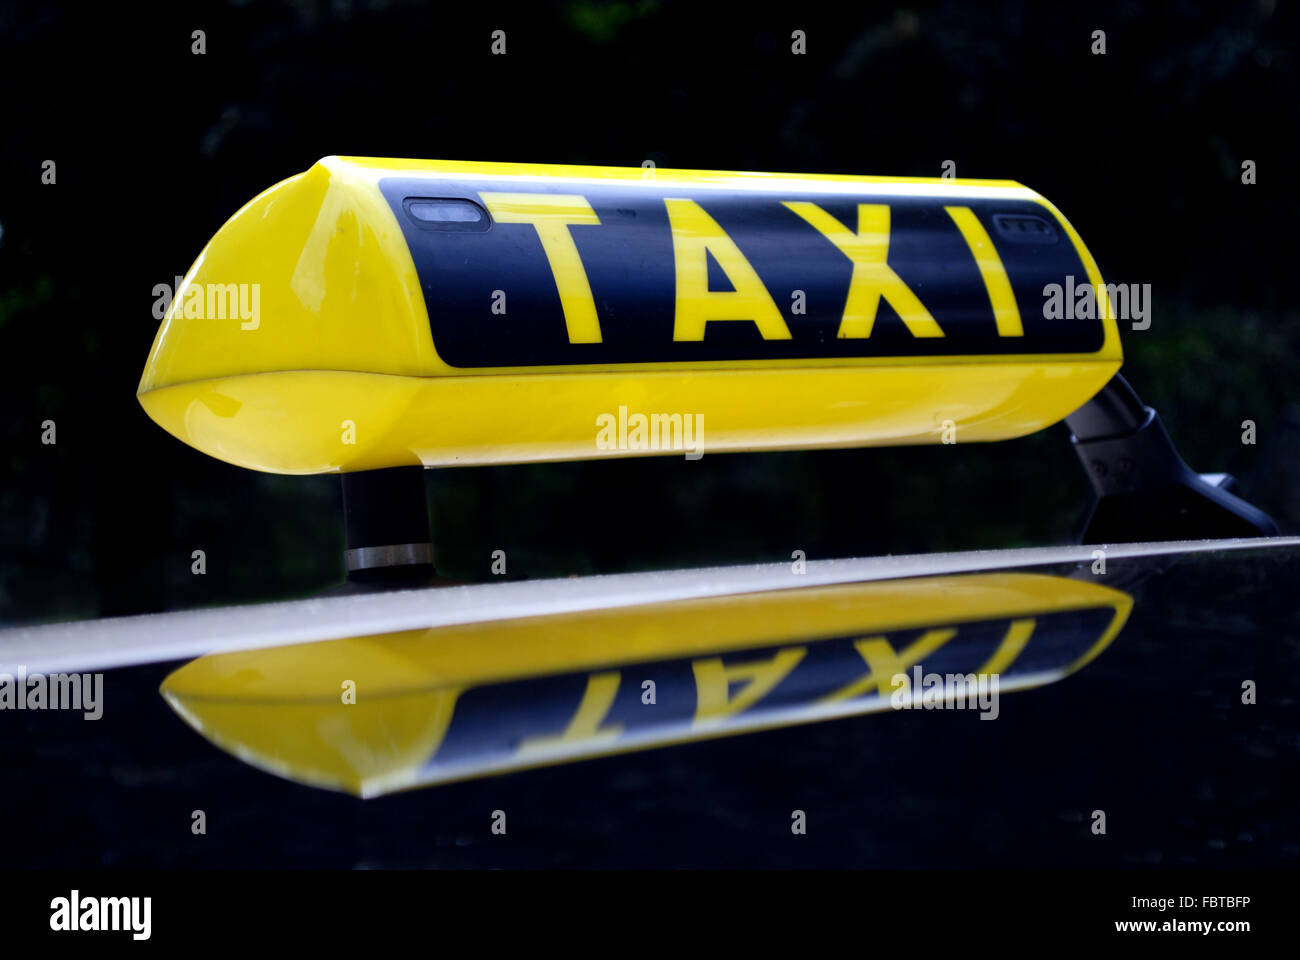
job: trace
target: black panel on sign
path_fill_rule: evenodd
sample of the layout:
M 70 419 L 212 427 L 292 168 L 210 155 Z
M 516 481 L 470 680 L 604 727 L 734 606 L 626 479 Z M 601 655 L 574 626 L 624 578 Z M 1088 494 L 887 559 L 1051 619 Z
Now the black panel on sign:
M 1101 319 L 1046 319 L 1044 287 L 1072 276 L 1077 287 L 1089 281 L 1074 245 L 1063 240 L 1044 207 L 1031 201 L 857 195 L 781 193 L 778 183 L 760 193 L 638 182 L 455 181 L 438 178 L 384 178 L 379 185 L 402 227 L 423 289 L 436 350 L 451 366 L 478 367 L 773 359 L 1085 353 L 1100 349 L 1105 334 Z M 764 339 L 757 325 L 742 317 L 708 322 L 703 340 L 675 341 L 676 279 L 674 244 L 665 198 L 693 199 L 722 229 L 756 273 L 792 336 L 788 339 Z M 567 226 L 587 278 L 601 333 L 601 343 L 571 343 L 552 267 L 536 227 L 532 223 L 474 222 L 470 230 L 431 229 L 406 213 L 407 202 L 424 198 L 463 199 L 486 208 L 483 192 L 577 195 L 585 199 L 600 222 Z M 781 202 L 786 200 L 814 203 L 850 231 L 858 230 L 859 204 L 887 205 L 891 216 L 887 264 L 919 299 L 945 334 L 941 337 L 916 337 L 882 296 L 870 337 L 838 337 L 854 263 L 817 229 Z M 1025 335 L 1000 336 L 988 292 L 972 251 L 944 205 L 969 207 L 995 245 L 1016 299 Z M 737 283 L 710 252 L 705 260 L 710 293 L 731 292 Z M 801 290 L 804 313 L 794 311 Z

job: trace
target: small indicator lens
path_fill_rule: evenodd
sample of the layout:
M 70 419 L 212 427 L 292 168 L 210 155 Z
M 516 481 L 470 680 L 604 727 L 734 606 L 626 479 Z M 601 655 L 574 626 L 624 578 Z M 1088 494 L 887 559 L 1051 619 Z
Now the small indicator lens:
M 468 201 L 448 200 L 412 200 L 408 206 L 408 212 L 415 219 L 428 223 L 478 223 L 484 217 L 478 207 Z

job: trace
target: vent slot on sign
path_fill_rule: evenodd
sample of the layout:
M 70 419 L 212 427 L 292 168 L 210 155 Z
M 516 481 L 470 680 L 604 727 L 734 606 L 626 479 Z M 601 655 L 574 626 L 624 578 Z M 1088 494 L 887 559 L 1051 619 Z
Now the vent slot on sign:
M 1058 242 L 1059 236 L 1055 227 L 1047 219 L 1025 214 L 998 214 L 993 217 L 995 227 L 1001 236 L 1012 242 L 1032 244 L 1054 244 Z

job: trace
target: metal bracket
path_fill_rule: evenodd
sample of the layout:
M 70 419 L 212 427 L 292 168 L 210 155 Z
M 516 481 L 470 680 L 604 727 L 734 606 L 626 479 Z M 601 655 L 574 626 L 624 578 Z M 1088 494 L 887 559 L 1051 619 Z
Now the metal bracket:
M 329 593 L 350 593 L 381 589 L 398 589 L 433 585 L 438 582 L 431 539 L 423 466 L 410 466 L 341 474 L 347 549 L 345 553 L 347 583 Z
M 1197 474 L 1180 458 L 1155 409 L 1143 405 L 1129 384 L 1118 374 L 1087 404 L 1066 419 L 1074 447 L 1097 495 L 1080 543 L 1132 542 L 1154 540 L 1207 539 L 1276 535 L 1278 528 L 1268 515 L 1234 494 L 1235 482 L 1228 474 Z

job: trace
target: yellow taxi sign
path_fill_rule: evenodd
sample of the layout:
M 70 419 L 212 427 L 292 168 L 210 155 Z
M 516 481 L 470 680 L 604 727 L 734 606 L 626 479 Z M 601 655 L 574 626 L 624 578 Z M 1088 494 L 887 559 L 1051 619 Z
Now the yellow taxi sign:
M 143 407 L 166 429 L 200 449 L 242 466 L 289 473 L 678 453 L 1003 439 L 1042 429 L 1084 404 L 1117 370 L 1122 356 L 1111 311 L 1067 320 L 1046 315 L 1042 290 L 1055 283 L 1101 284 L 1096 265 L 1069 223 L 1043 197 L 1013 182 L 755 174 L 333 157 L 256 197 L 221 228 L 186 276 L 159 330 L 138 390 Z

